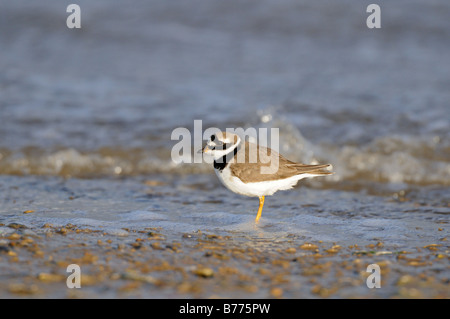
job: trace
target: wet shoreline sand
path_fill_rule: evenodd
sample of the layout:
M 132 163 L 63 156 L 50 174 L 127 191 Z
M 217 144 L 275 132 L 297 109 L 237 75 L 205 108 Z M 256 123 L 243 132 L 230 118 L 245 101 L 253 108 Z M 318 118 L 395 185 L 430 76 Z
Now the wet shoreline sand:
M 406 233 L 393 238 L 361 237 L 336 226 L 335 232 L 348 237 L 341 240 L 318 240 L 325 234 L 315 233 L 305 235 L 296 231 L 271 232 L 278 224 L 271 220 L 275 208 L 268 206 L 259 225 L 251 225 L 254 215 L 245 216 L 245 228 L 240 224 L 233 224 L 234 219 L 212 212 L 205 226 L 195 225 L 183 232 L 183 225 L 177 228 L 163 223 L 159 219 L 147 220 L 143 211 L 134 217 L 142 217 L 133 224 L 123 222 L 123 226 L 106 227 L 108 221 L 85 226 L 87 219 L 68 219 L 66 225 L 63 220 L 55 219 L 55 224 L 36 217 L 50 214 L 41 208 L 36 211 L 25 209 L 35 206 L 24 201 L 14 203 L 20 212 L 2 213 L 0 223 L 0 298 L 277 298 L 449 298 L 449 249 L 445 219 L 435 220 L 428 230 L 426 224 L 417 224 L 417 233 L 408 238 Z M 81 268 L 81 289 L 68 289 L 65 280 L 71 274 L 65 271 L 69 264 L 78 264 Z M 369 264 L 379 264 L 381 272 L 381 289 L 369 289 L 366 284 Z M 321 205 L 303 203 L 303 209 L 320 215 Z M 176 187 L 172 185 L 162 186 L 162 182 L 147 182 L 153 190 Z M 195 205 L 175 203 L 180 209 L 195 210 Z M 59 205 L 63 207 L 77 199 L 67 198 Z M 308 224 L 308 215 L 300 213 L 298 217 Z M 350 213 L 339 217 L 343 220 L 355 218 Z M 326 232 L 330 225 L 317 225 Z M 361 232 L 368 227 L 361 221 Z M 191 212 L 190 219 L 201 218 Z M 14 182 L 23 182 L 22 178 L 15 177 Z M 90 181 L 80 181 L 85 188 Z M 114 183 L 107 181 L 112 192 Z M 218 201 L 208 205 L 221 205 Z M 172 200 L 168 197 L 162 202 Z M 302 203 L 293 203 L 301 207 Z M 155 202 L 155 197 L 148 199 Z
M 449 281 L 443 274 L 448 268 L 448 250 L 446 240 L 406 251 L 398 251 L 379 242 L 363 246 L 356 245 L 344 247 L 337 243 L 305 242 L 294 238 L 279 242 L 264 240 L 256 243 L 231 236 L 222 237 L 211 233 L 184 233 L 175 241 L 166 240 L 163 229 L 147 229 L 132 231 L 125 237 L 114 236 L 95 230 L 69 225 L 60 228 L 47 225 L 31 234 L 19 224 L 11 224 L 7 227 L 14 230 L 0 240 L 2 272 L 1 298 L 32 297 L 47 298 L 276 298 L 449 298 Z M 69 289 L 66 285 L 67 274 L 66 269 L 69 264 L 78 264 L 81 268 L 81 289 Z M 381 289 L 369 289 L 365 284 L 370 273 L 365 270 L 369 264 L 379 264 L 382 276 Z

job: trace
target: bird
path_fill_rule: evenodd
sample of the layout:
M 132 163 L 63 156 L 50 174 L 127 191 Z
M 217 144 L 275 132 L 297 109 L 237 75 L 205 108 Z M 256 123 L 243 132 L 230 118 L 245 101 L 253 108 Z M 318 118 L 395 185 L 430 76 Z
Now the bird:
M 218 178 L 224 186 L 234 193 L 252 197 L 259 197 L 259 208 L 255 219 L 255 223 L 259 222 L 264 204 L 265 197 L 272 195 L 277 191 L 290 189 L 296 185 L 300 179 L 309 177 L 322 176 L 333 174 L 328 168 L 332 165 L 330 164 L 308 165 L 294 162 L 287 159 L 273 149 L 243 140 L 236 134 L 229 132 L 217 132 L 210 136 L 208 141 L 204 147 L 199 152 L 213 157 L 213 167 Z

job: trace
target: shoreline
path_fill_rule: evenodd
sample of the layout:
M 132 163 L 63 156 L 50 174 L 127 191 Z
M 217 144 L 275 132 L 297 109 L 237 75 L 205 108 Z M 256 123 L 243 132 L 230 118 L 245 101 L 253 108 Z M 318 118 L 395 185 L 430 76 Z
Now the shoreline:
M 105 233 L 100 229 L 81 228 L 75 225 L 56 227 L 48 224 L 41 228 L 35 229 L 18 224 L 0 226 L 0 265 L 2 280 L 0 284 L 0 298 L 239 298 L 449 298 L 448 279 L 444 277 L 448 266 L 448 248 L 446 239 L 436 243 L 400 251 L 381 242 L 364 245 L 342 246 L 338 243 L 305 242 L 297 238 L 290 238 L 277 242 L 267 239 L 254 241 L 237 236 L 223 236 L 210 233 L 197 232 L 180 234 L 178 239 L 167 239 L 173 236 L 162 228 L 126 229 L 127 236 L 116 236 Z M 69 274 L 65 270 L 69 264 L 79 264 L 81 271 L 81 289 L 67 289 L 66 281 Z M 367 266 L 374 263 L 379 265 L 381 270 L 381 289 L 368 289 L 366 282 L 368 275 Z

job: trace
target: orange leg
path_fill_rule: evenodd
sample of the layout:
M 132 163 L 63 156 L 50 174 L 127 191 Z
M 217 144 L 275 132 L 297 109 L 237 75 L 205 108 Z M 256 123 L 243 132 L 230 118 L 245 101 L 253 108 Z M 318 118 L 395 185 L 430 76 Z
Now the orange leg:
M 260 203 L 257 215 L 255 221 L 256 222 L 258 222 L 261 217 L 262 210 L 264 205 L 264 201 L 265 197 L 264 196 L 260 196 L 262 197 L 259 197 L 259 201 Z

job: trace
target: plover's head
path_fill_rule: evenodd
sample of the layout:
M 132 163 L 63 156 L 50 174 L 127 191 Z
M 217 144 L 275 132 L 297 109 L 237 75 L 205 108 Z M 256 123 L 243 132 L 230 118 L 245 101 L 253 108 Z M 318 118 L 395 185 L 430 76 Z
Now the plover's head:
M 241 140 L 239 136 L 235 134 L 227 132 L 217 132 L 211 136 L 206 145 L 202 150 L 203 153 L 210 155 L 216 160 L 230 153 L 240 144 Z

